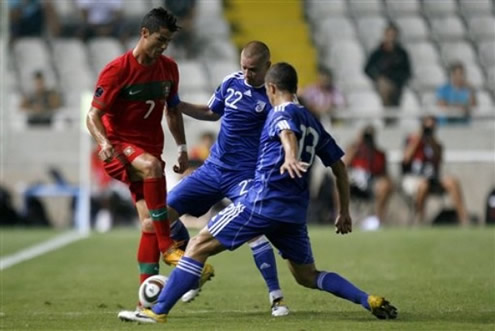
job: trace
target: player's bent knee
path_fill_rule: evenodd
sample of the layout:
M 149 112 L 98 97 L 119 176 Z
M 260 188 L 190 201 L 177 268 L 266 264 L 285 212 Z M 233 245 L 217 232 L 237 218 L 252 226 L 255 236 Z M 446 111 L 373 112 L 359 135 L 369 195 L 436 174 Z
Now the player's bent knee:
M 308 288 L 312 288 L 312 289 L 316 288 L 316 280 L 318 273 L 316 270 L 294 270 L 293 275 L 297 283 L 302 286 Z

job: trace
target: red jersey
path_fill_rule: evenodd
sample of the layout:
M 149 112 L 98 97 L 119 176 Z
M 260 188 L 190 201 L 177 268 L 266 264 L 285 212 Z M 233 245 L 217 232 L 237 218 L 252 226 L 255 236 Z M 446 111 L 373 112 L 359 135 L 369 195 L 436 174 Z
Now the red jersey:
M 178 89 L 179 77 L 177 64 L 171 59 L 162 55 L 150 66 L 145 66 L 138 63 L 131 50 L 107 64 L 100 74 L 93 99 L 92 106 L 104 112 L 102 119 L 110 143 L 119 143 L 126 142 L 131 143 L 158 157 L 162 154 L 164 145 L 164 135 L 161 123 L 164 108 L 166 103 L 172 107 L 178 104 Z
M 360 144 L 357 148 L 357 151 L 350 163 L 350 168 L 358 168 L 363 170 L 374 176 L 386 175 L 386 158 L 385 153 L 379 150 L 368 147 L 364 144 Z

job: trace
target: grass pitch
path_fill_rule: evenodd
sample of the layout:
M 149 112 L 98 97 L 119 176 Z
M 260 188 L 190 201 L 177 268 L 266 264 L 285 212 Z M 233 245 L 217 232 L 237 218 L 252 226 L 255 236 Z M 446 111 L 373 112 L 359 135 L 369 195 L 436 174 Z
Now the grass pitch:
M 494 228 L 474 229 L 397 229 L 368 233 L 358 232 L 345 236 L 336 236 L 330 227 L 312 227 L 310 233 L 318 269 L 336 271 L 367 292 L 384 296 L 399 308 L 399 318 L 394 321 L 379 321 L 361 307 L 320 291 L 304 289 L 294 282 L 283 260 L 277 259 L 281 284 L 291 311 L 289 317 L 271 318 L 265 285 L 254 264 L 248 247 L 243 247 L 235 252 L 226 252 L 209 260 L 216 268 L 216 277 L 206 285 L 200 297 L 190 305 L 179 302 L 172 311 L 167 325 L 138 325 L 119 322 L 116 316 L 119 310 L 133 308 L 137 300 L 137 270 L 135 256 L 138 239 L 138 229 L 116 230 L 104 235 L 97 234 L 58 250 L 22 263 L 2 271 L 0 277 L 0 330 L 135 330 L 139 329 L 214 330 L 493 330 L 495 326 L 495 232 Z M 55 232 L 1 229 L 0 256 L 11 254 L 25 244 L 31 245 L 38 237 L 46 239 Z M 168 274 L 171 269 L 162 265 L 161 273 Z

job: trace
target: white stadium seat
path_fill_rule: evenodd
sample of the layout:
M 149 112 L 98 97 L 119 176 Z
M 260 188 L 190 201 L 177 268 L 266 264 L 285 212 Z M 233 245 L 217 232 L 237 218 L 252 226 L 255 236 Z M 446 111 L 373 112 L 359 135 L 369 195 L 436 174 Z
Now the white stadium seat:
M 488 92 L 484 90 L 478 90 L 476 93 L 476 98 L 479 110 L 482 110 L 484 114 L 484 112 L 495 106 L 492 98 Z M 493 108 L 491 111 L 494 112 Z
M 465 66 L 467 82 L 472 86 L 478 89 L 483 87 L 485 83 L 485 80 L 483 75 L 478 65 L 474 63 L 467 63 Z
M 194 92 L 200 90 L 206 90 L 209 86 L 205 70 L 201 64 L 197 61 L 180 61 L 179 68 L 180 77 L 179 84 L 179 91 L 190 91 Z
M 356 17 L 361 16 L 374 16 L 379 15 L 383 12 L 383 8 L 381 0 L 350 0 L 348 1 L 350 12 L 351 10 L 352 15 Z
M 399 36 L 402 40 L 407 41 L 424 40 L 428 39 L 429 34 L 429 30 L 425 23 L 424 19 L 419 16 L 410 16 L 406 17 L 401 17 L 397 18 L 396 22 L 399 28 L 400 32 Z
M 479 43 L 478 48 L 479 46 L 479 56 L 481 64 L 486 68 L 491 67 L 495 67 L 495 41 L 486 41 Z
M 436 40 L 439 41 L 457 40 L 464 39 L 466 35 L 466 30 L 464 25 L 462 21 L 456 16 L 446 16 L 448 17 L 435 18 L 431 20 L 431 24 L 432 32 Z
M 324 48 L 332 45 L 333 41 L 346 40 L 351 40 L 356 39 L 356 34 L 354 26 L 350 20 L 345 17 L 330 17 L 318 22 L 315 26 L 314 37 L 317 45 Z
M 210 78 L 210 89 L 214 89 L 221 84 L 223 80 L 226 76 L 235 72 L 240 71 L 240 67 L 237 62 L 221 61 L 210 61 L 206 63 L 208 71 Z
M 383 37 L 385 28 L 387 25 L 387 23 L 383 17 L 379 16 L 370 17 L 366 16 L 357 19 L 357 29 L 361 40 L 367 52 L 369 52 L 375 48 L 379 44 Z
M 405 46 L 409 54 L 412 65 L 439 64 L 439 58 L 438 53 L 431 42 L 427 41 L 418 41 L 420 42 L 409 43 Z
M 414 79 L 413 84 L 417 90 L 423 91 L 430 89 L 435 89 L 446 82 L 447 78 L 445 73 L 443 69 L 438 65 L 422 65 L 414 67 Z
M 440 50 L 443 62 L 447 66 L 453 62 L 459 61 L 465 63 L 472 63 L 476 62 L 476 56 L 474 51 L 471 45 L 464 41 L 459 41 L 457 42 L 445 42 L 440 45 Z
M 495 40 L 495 16 L 484 16 L 482 17 L 471 17 L 468 21 L 468 29 L 472 39 L 477 41 L 486 40 Z
M 89 56 L 93 66 L 94 71 L 99 74 L 104 67 L 108 63 L 123 53 L 122 47 L 118 40 L 113 38 L 107 37 L 102 37 L 98 38 L 91 39 L 88 43 Z
M 457 5 L 455 0 L 423 0 L 423 8 L 425 15 L 429 17 L 448 16 L 456 14 L 457 10 Z
M 347 99 L 351 110 L 361 113 L 364 115 L 366 114 L 370 115 L 375 114 L 379 114 L 383 111 L 383 107 L 382 102 L 379 96 L 372 90 L 367 91 L 354 91 L 347 94 Z
M 311 20 L 318 20 L 333 16 L 345 16 L 347 13 L 347 4 L 345 0 L 335 0 L 329 1 L 313 0 L 309 0 L 305 2 L 307 10 L 307 14 Z
M 460 8 L 460 12 L 464 14 L 464 15 L 468 17 L 473 16 L 486 15 L 487 13 L 491 13 L 493 9 L 493 5 L 492 0 L 459 0 Z
M 404 16 L 418 15 L 420 10 L 420 5 L 419 0 L 399 0 L 401 1 L 393 0 L 385 0 L 388 12 L 391 17 Z

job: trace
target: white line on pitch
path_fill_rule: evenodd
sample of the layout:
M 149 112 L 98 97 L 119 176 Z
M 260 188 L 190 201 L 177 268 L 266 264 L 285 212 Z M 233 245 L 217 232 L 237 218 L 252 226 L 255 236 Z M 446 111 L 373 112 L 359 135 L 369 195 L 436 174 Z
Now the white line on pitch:
M 41 243 L 30 247 L 13 254 L 0 259 L 0 270 L 3 270 L 22 262 L 36 257 L 57 249 L 79 240 L 83 239 L 88 237 L 88 234 L 83 234 L 76 232 L 71 232 L 62 234 L 54 238 Z

